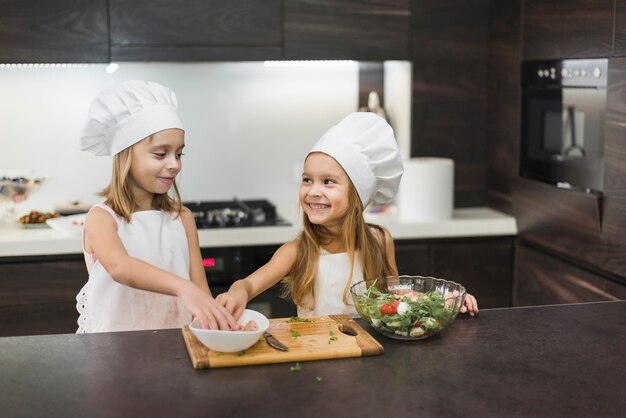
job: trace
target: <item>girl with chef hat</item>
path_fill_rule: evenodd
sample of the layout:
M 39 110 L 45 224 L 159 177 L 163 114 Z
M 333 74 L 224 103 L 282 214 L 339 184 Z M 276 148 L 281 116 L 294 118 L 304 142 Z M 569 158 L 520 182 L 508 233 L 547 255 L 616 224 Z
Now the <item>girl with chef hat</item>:
M 196 317 L 204 328 L 235 329 L 237 322 L 211 295 L 203 268 L 194 216 L 182 205 L 175 178 L 181 169 L 181 156 L 185 144 L 183 126 L 176 112 L 177 102 L 173 90 L 153 82 L 132 80 L 102 91 L 91 104 L 87 121 L 80 138 L 80 148 L 99 156 L 114 156 L 111 182 L 101 193 L 105 200 L 91 209 L 85 219 L 83 230 L 83 247 L 89 278 L 77 297 L 77 308 L 80 314 L 78 333 L 182 327 Z
M 303 230 L 296 239 L 281 246 L 269 262 L 246 278 L 234 282 L 229 291 L 216 297 L 234 317 L 239 317 L 249 300 L 284 279 L 287 291 L 297 306 L 299 317 L 335 314 L 359 315 L 348 298 L 349 286 L 365 279 L 398 274 L 395 258 L 393 239 L 385 228 L 365 223 L 362 210 L 370 204 L 386 204 L 395 196 L 403 171 L 403 166 L 392 128 L 382 117 L 370 112 L 357 112 L 351 114 L 327 131 L 309 152 L 305 160 L 299 195 L 300 205 L 303 211 Z M 475 298 L 467 294 L 464 309 L 474 315 L 478 310 Z

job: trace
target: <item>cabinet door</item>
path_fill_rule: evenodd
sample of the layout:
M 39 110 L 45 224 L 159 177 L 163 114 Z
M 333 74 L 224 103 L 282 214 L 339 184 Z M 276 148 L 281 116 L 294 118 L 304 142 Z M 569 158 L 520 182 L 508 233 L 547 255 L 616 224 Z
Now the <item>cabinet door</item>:
M 63 333 L 74 333 L 77 329 L 78 313 L 76 309 L 76 296 L 82 287 L 87 281 L 88 275 L 82 255 L 69 258 L 52 261 L 40 261 L 34 260 L 4 263 L 0 263 L 0 336 L 12 336 Z
M 370 61 L 378 61 L 396 59 L 403 60 L 409 57 L 409 36 L 410 4 L 409 0 L 369 0 L 365 1 L 351 0 L 285 0 L 284 32 L 285 40 L 285 59 L 348 59 Z
M 614 45 L 613 56 L 626 56 L 626 2 L 622 1 L 616 1 L 615 8 L 615 22 Z
M 395 241 L 395 248 L 396 262 L 400 275 L 421 275 L 426 276 L 430 274 L 429 261 L 429 246 L 427 241 Z
M 626 287 L 613 282 L 595 274 L 524 245 L 518 245 L 516 251 L 513 302 L 514 306 L 522 306 L 618 300 L 626 298 Z
M 513 247 L 513 238 L 479 238 L 452 240 L 431 240 L 431 275 L 441 278 L 458 282 L 466 287 L 467 291 L 476 297 L 480 308 L 511 307 L 511 294 Z
M 524 60 L 537 59 L 605 57 L 611 56 L 613 46 L 614 6 L 614 0 L 525 0 L 523 4 L 523 56 Z
M 175 2 L 167 0 L 110 0 L 111 51 L 112 61 L 214 61 L 278 59 L 282 58 L 281 0 L 180 0 Z
M 48 1 L 26 0 L 0 0 L 0 62 L 13 63 L 78 63 L 105 62 L 109 61 L 107 18 L 107 0 L 66 0 Z

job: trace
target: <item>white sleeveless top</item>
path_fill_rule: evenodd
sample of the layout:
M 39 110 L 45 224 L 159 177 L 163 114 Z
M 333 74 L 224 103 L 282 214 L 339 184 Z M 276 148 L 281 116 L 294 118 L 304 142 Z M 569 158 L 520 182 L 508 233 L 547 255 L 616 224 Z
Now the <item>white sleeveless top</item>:
M 303 306 L 298 306 L 298 316 L 302 317 L 328 315 L 340 314 L 344 314 L 354 317 L 360 317 L 354 306 L 348 289 L 347 299 L 351 305 L 346 305 L 343 299 L 345 286 L 350 274 L 350 262 L 348 253 L 330 253 L 322 249 L 320 253 L 317 275 L 315 281 L 315 293 L 317 297 L 317 303 L 314 309 L 311 310 Z M 351 285 L 363 280 L 363 273 L 358 251 L 355 254 L 355 263 Z M 310 302 L 310 297 L 304 302 Z
M 89 279 L 77 296 L 77 309 L 80 315 L 78 321 L 78 333 L 122 331 L 181 327 L 191 322 L 191 315 L 177 297 L 133 288 L 114 281 L 94 255 L 85 251 L 83 229 L 83 250 L 89 275 Z M 190 280 L 189 251 L 187 237 L 180 217 L 174 218 L 168 213 L 155 210 L 134 212 L 130 224 L 105 204 L 94 205 L 107 211 L 114 217 L 118 225 L 117 232 L 128 254 L 185 279 Z

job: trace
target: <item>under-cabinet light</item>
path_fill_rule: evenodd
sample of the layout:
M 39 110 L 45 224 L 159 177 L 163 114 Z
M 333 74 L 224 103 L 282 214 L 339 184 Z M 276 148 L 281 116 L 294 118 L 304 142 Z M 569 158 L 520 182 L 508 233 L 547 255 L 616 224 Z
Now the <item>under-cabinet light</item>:
M 265 67 L 298 67 L 321 66 L 333 66 L 352 65 L 356 62 L 352 60 L 288 60 L 284 61 L 265 61 L 264 64 Z
M 93 66 L 100 66 L 104 64 L 74 63 L 0 63 L 0 69 L 7 68 L 63 68 L 85 68 Z

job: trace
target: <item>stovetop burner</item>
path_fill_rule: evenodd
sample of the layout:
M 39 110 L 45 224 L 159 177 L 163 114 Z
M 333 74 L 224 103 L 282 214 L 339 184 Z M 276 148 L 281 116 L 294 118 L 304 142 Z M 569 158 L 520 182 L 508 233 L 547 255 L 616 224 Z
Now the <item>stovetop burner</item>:
M 292 225 L 277 215 L 275 206 L 265 199 L 257 200 L 241 200 L 235 199 L 230 201 L 215 201 L 183 202 L 184 205 L 192 211 L 198 229 L 238 227 Z

